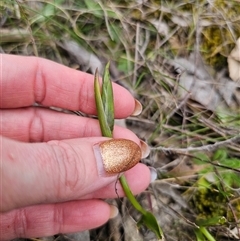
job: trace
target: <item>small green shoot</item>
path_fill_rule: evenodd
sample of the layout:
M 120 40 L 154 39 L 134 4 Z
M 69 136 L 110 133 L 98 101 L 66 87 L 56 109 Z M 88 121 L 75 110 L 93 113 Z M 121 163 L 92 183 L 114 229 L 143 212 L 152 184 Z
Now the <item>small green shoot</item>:
M 108 70 L 109 66 L 109 62 L 106 66 L 104 73 L 104 77 L 102 81 L 102 91 L 101 91 L 99 83 L 98 70 L 96 70 L 94 80 L 94 89 L 97 112 L 98 117 L 102 133 L 103 136 L 108 137 L 112 137 L 112 134 L 114 122 L 114 112 L 113 95 L 112 86 L 110 81 L 108 81 L 109 77 Z
M 105 68 L 102 83 L 102 87 L 100 87 L 98 71 L 96 70 L 94 78 L 94 89 L 97 112 L 98 117 L 102 133 L 102 135 L 108 137 L 112 137 L 112 135 L 114 124 L 114 102 L 112 86 L 109 73 L 109 61 Z M 149 229 L 155 233 L 158 239 L 163 239 L 163 233 L 157 222 L 155 216 L 150 212 L 145 210 L 138 202 L 132 193 L 130 188 L 124 175 L 122 175 L 119 179 L 123 189 L 127 197 L 136 210 L 142 214 L 141 218 L 138 222 L 138 226 L 145 225 Z

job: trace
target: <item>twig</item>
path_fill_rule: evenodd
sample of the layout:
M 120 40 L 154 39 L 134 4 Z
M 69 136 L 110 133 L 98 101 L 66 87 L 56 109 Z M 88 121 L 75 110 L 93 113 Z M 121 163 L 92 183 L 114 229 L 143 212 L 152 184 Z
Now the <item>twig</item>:
M 136 86 L 137 74 L 138 57 L 139 47 L 139 33 L 140 29 L 139 22 L 137 22 L 136 27 L 136 45 L 135 50 L 134 65 L 133 81 L 133 85 L 134 87 Z
M 159 146 L 161 147 L 151 147 L 151 150 L 157 150 L 159 151 L 170 152 L 185 153 L 193 151 L 213 151 L 217 149 L 219 147 L 234 143 L 236 143 L 240 141 L 240 135 L 238 135 L 229 139 L 212 144 L 196 147 L 178 148 L 170 148 Z

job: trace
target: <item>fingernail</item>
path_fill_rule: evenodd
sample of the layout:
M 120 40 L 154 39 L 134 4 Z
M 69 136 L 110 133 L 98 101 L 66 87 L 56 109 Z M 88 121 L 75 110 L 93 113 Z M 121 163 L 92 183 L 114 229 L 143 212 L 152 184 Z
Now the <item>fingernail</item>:
M 142 154 L 142 159 L 146 158 L 150 153 L 150 149 L 147 143 L 141 140 L 140 141 L 141 148 Z
M 135 116 L 139 116 L 137 115 L 141 114 L 142 110 L 142 105 L 139 101 L 135 99 L 135 108 L 132 114 L 130 115 Z
M 134 142 L 130 140 L 124 139 L 112 139 L 110 140 L 104 141 L 93 146 L 94 151 L 96 159 L 99 176 L 103 176 L 116 175 L 125 171 L 126 171 L 134 166 L 141 160 L 142 154 L 141 148 Z
M 153 167 L 149 167 L 150 173 L 151 177 L 150 175 L 151 179 L 150 181 L 151 183 L 154 182 L 157 178 L 157 172 L 155 168 Z
M 119 212 L 117 207 L 113 205 L 109 205 L 110 207 L 110 215 L 109 219 L 111 219 L 115 218 L 118 214 Z

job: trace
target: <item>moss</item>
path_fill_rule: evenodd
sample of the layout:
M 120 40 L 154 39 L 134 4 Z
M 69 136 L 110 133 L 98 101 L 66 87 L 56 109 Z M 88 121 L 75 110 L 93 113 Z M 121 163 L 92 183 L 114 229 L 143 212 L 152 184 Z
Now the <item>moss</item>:
M 203 187 L 199 188 L 195 195 L 194 195 L 191 203 L 194 208 L 197 212 L 197 219 L 204 219 L 211 218 L 217 216 L 226 216 L 226 203 L 227 201 L 223 194 L 219 193 L 214 187 L 208 188 Z
M 227 219 L 230 220 L 231 220 L 235 221 L 235 219 L 239 220 L 240 218 L 240 198 L 238 197 L 239 198 L 233 199 L 230 203 L 230 205 L 228 205 L 227 212 Z
M 210 219 L 215 217 L 219 217 L 223 216 L 226 217 L 229 222 L 234 222 L 236 217 L 239 219 L 240 217 L 240 198 L 236 198 L 232 197 L 235 196 L 231 193 L 231 189 L 223 192 L 219 191 L 221 189 L 218 185 L 214 184 L 209 187 L 199 187 L 197 191 L 194 194 L 190 202 L 190 204 L 194 209 L 197 215 L 197 220 L 204 219 Z M 231 202 L 231 200 L 229 201 L 230 198 L 233 198 Z M 234 211 L 234 216 L 233 214 Z
M 188 40 L 188 42 L 183 43 L 187 49 L 191 51 L 195 49 L 196 39 L 196 35 L 197 27 L 200 27 L 196 25 L 195 21 L 199 20 L 199 23 L 204 23 L 202 22 L 209 21 L 209 25 L 201 27 L 200 42 L 200 49 L 204 58 L 206 63 L 210 65 L 216 69 L 221 69 L 227 66 L 227 58 L 229 54 L 235 45 L 236 40 L 240 37 L 240 27 L 239 29 L 240 22 L 239 18 L 240 6 L 239 2 L 235 1 L 216 0 L 210 5 L 207 0 L 203 0 L 193 1 L 185 0 L 178 4 L 177 13 L 182 12 L 184 16 L 185 14 L 190 16 L 188 17 L 193 19 L 192 25 L 184 28 L 185 33 L 184 38 Z M 171 22 L 171 16 L 167 19 L 165 19 L 169 26 L 174 28 Z M 177 8 L 172 7 L 174 12 Z M 177 34 L 183 36 L 179 32 Z M 171 4 L 169 2 L 168 6 Z
M 213 23 L 209 26 L 204 28 L 203 29 L 201 37 L 201 49 L 206 62 L 217 69 L 221 69 L 227 65 L 227 58 L 230 52 L 233 48 L 238 37 L 240 37 L 240 31 L 239 27 L 240 21 L 237 19 L 239 15 L 240 9 L 240 4 L 234 1 L 215 0 L 212 9 L 213 14 L 206 19 Z
M 226 44 L 226 41 L 231 43 L 233 40 L 230 41 L 226 39 L 232 38 L 229 36 L 229 32 L 225 29 L 218 28 L 220 27 L 218 26 L 210 26 L 210 27 L 203 30 L 202 35 L 202 41 L 201 46 L 202 54 L 206 62 L 217 69 L 226 66 L 227 60 L 227 56 L 230 51 L 230 50 L 233 45 Z
M 213 11 L 217 13 L 219 10 L 224 12 L 225 13 L 228 20 L 235 20 L 233 19 L 239 16 L 240 9 L 240 5 L 238 1 L 234 1 L 232 0 L 228 1 L 224 0 L 215 0 L 213 7 L 214 5 Z

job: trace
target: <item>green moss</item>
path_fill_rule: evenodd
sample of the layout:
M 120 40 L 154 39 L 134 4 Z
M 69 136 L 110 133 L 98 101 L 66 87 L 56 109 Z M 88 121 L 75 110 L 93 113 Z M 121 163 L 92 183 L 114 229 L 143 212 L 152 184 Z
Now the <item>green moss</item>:
M 239 220 L 240 218 L 240 198 L 238 197 L 239 198 L 233 199 L 230 203 L 230 205 L 228 205 L 227 214 L 227 219 L 230 220 L 235 221 L 235 219 Z
M 211 188 L 207 188 L 203 187 L 199 188 L 198 190 L 193 197 L 191 203 L 194 208 L 197 212 L 198 216 L 197 215 L 197 219 L 204 219 L 211 218 L 217 216 L 226 216 L 227 211 L 226 208 L 227 199 L 226 198 L 223 194 L 217 191 L 217 187 L 212 186 Z
M 224 12 L 229 20 L 235 20 L 233 19 L 239 16 L 240 9 L 240 5 L 238 1 L 234 1 L 232 0 L 228 1 L 224 0 L 215 0 L 214 3 L 214 11 L 217 13 L 219 10 Z
M 240 29 L 239 27 L 240 21 L 238 18 L 240 10 L 240 4 L 235 1 L 215 0 L 212 9 L 213 14 L 205 19 L 213 23 L 209 26 L 205 27 L 202 32 L 201 39 L 201 48 L 204 57 L 207 63 L 216 68 L 219 69 L 227 65 L 227 58 L 230 52 L 233 48 L 238 37 L 240 37 Z
M 181 44 L 185 45 L 185 48 L 191 51 L 195 49 L 196 41 L 196 33 L 201 27 L 200 42 L 200 49 L 204 58 L 206 63 L 210 65 L 216 69 L 221 69 L 227 66 L 227 58 L 232 49 L 234 48 L 236 40 L 240 37 L 240 22 L 239 17 L 240 9 L 240 5 L 238 1 L 215 0 L 210 5 L 209 2 L 205 0 L 201 0 L 195 1 L 184 0 L 176 7 L 172 7 L 173 11 L 180 12 L 189 16 L 189 18 L 192 18 L 192 25 L 184 28 L 184 32 L 177 32 L 178 35 L 185 33 L 184 37 L 189 41 Z M 204 27 L 197 26 L 195 21 L 199 21 L 200 24 L 206 21 L 210 23 Z M 171 22 L 172 15 L 167 19 L 165 20 L 171 28 L 172 27 Z M 170 6 L 170 3 L 167 4 Z
M 202 35 L 201 48 L 203 57 L 204 57 L 207 63 L 214 67 L 218 69 L 227 65 L 227 57 L 234 46 L 234 40 L 232 35 L 229 29 L 215 25 L 216 26 L 211 26 L 204 29 L 203 28 Z
M 240 199 L 235 197 L 230 189 L 221 191 L 221 187 L 217 184 L 213 184 L 210 186 L 203 186 L 199 187 L 192 197 L 190 204 L 193 208 L 197 215 L 197 220 L 209 220 L 218 217 L 225 217 L 230 222 L 234 222 L 236 217 L 239 219 L 240 217 Z

